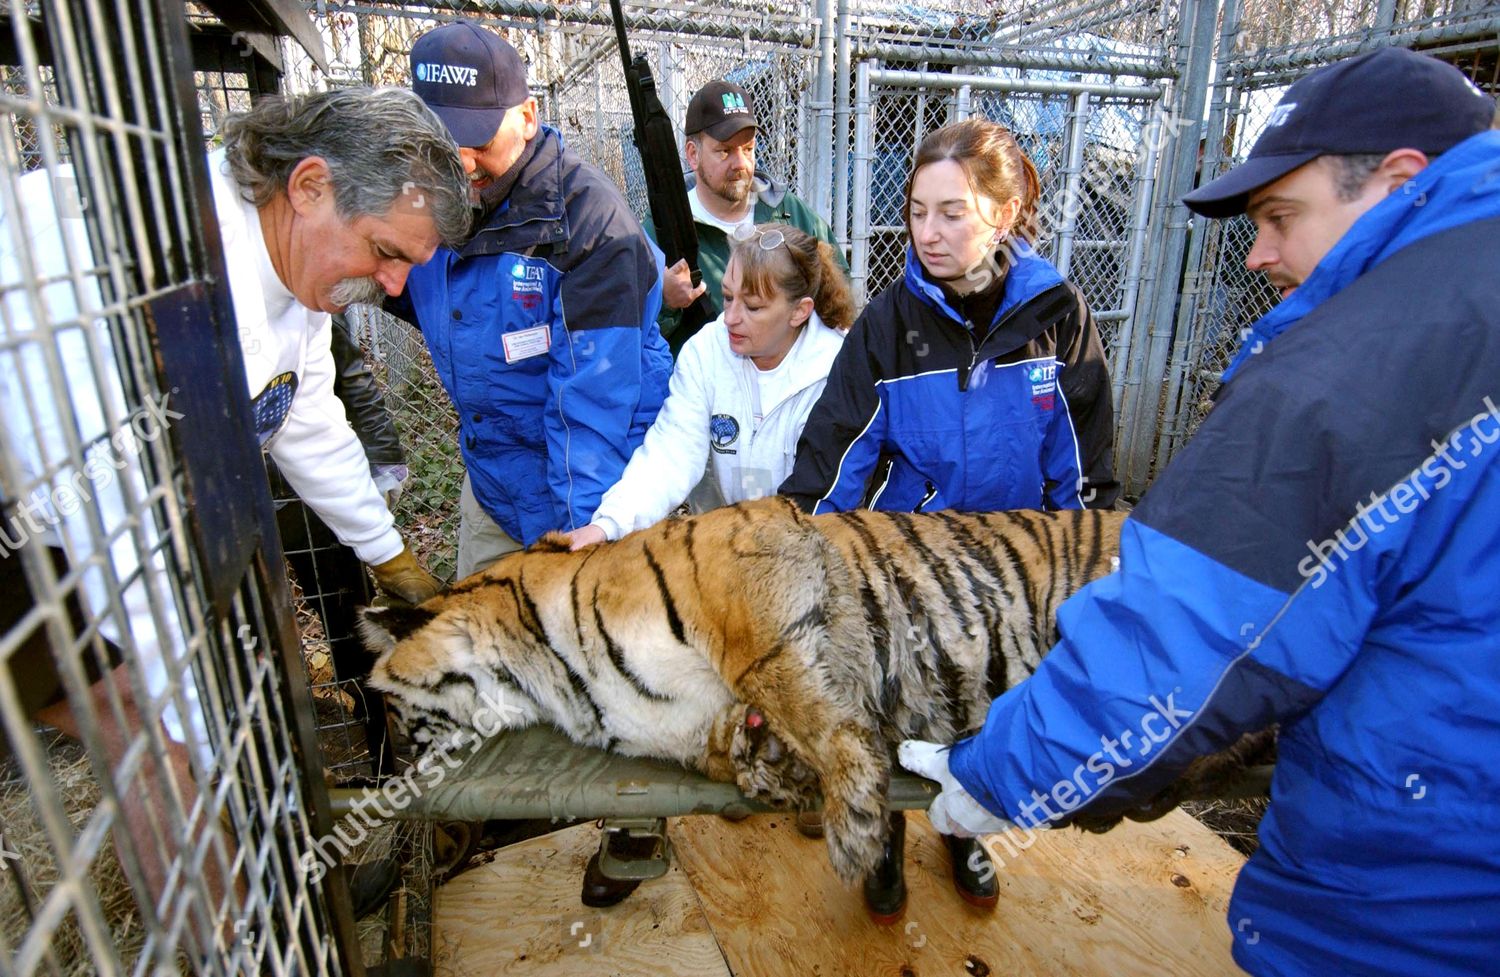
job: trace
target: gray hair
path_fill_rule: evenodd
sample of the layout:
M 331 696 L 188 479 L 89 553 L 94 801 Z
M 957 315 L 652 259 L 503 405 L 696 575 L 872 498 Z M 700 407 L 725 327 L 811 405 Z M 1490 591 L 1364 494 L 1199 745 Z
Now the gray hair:
M 468 181 L 456 147 L 440 119 L 409 89 L 353 87 L 287 97 L 266 96 L 248 111 L 228 116 L 220 130 L 230 168 L 246 199 L 260 208 L 285 192 L 292 172 L 302 160 L 317 155 L 328 163 L 337 211 L 346 222 L 362 216 L 385 217 L 398 197 L 419 192 L 444 242 L 456 246 L 466 240 L 471 220 Z

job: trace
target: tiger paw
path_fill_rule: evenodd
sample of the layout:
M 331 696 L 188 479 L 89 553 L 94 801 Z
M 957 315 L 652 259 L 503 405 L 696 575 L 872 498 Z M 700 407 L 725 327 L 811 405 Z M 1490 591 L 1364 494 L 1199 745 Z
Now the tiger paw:
M 738 723 L 728 751 L 735 771 L 735 781 L 742 793 L 779 809 L 814 807 L 817 803 L 818 784 L 816 774 L 769 726 L 759 709 L 746 706 L 742 723 Z

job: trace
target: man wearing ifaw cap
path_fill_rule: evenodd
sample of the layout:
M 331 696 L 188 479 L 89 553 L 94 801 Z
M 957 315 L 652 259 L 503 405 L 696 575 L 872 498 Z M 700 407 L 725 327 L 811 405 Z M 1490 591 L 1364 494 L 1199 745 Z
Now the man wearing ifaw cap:
M 1500 944 L 1500 765 L 1500 192 L 1500 132 L 1492 131 L 1496 107 L 1454 68 L 1432 58 L 1393 48 L 1321 68 L 1290 87 L 1245 163 L 1185 197 L 1187 206 L 1212 218 L 1248 213 L 1258 232 L 1247 262 L 1282 290 L 1283 302 L 1257 322 L 1226 374 L 1213 411 L 1123 526 L 1120 570 L 1079 592 L 1059 613 L 1061 640 L 1031 678 L 994 702 L 982 732 L 949 748 L 910 740 L 900 748 L 903 765 L 944 785 L 929 814 L 940 829 L 975 833 L 1129 814 L 1197 757 L 1279 722 L 1279 758 L 1258 850 L 1241 873 L 1228 913 L 1235 962 L 1254 975 L 1469 975 L 1494 972 Z
M 466 577 L 553 530 L 569 531 L 588 525 L 604 491 L 615 483 L 664 401 L 672 362 L 655 322 L 661 303 L 662 258 L 609 178 L 565 147 L 558 131 L 539 124 L 536 101 L 528 92 L 525 69 L 515 48 L 491 31 L 458 21 L 418 37 L 411 50 L 413 89 L 447 126 L 457 145 L 480 208 L 468 240 L 439 250 L 433 260 L 414 271 L 403 294 L 387 303 L 388 310 L 420 327 L 442 382 L 458 410 L 460 447 L 467 471 L 460 504 L 458 575 Z

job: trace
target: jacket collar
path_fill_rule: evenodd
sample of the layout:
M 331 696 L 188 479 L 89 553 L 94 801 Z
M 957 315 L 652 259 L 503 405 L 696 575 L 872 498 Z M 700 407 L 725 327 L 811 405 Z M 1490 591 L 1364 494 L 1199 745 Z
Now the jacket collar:
M 797 357 L 786 361 L 797 389 L 802 389 L 826 377 L 833 358 L 843 345 L 844 335 L 825 324 L 814 310 L 795 346 Z M 716 348 L 728 364 L 735 370 L 743 369 L 744 358 L 734 353 L 729 344 L 727 327 L 721 315 L 704 328 L 712 331 Z
M 522 251 L 543 246 L 555 246 L 568 240 L 569 232 L 563 189 L 563 143 L 561 135 L 552 127 L 542 126 L 533 140 L 534 147 L 529 160 L 524 162 L 510 194 L 489 216 L 459 252 L 462 258 Z
M 759 211 L 761 207 L 772 208 L 780 207 L 788 192 L 788 185 L 775 180 L 764 171 L 757 169 L 752 176 L 752 189 L 757 195 L 757 204 L 755 209 Z M 689 171 L 684 174 L 685 185 L 689 193 L 695 192 L 697 181 L 696 173 Z
M 1009 313 L 1046 292 L 1065 284 L 1061 274 L 1045 259 L 1028 249 L 1013 261 L 1006 277 L 1005 290 L 990 326 L 1000 323 Z M 965 321 L 961 313 L 948 302 L 940 286 L 928 278 L 912 247 L 908 246 L 904 274 L 904 284 L 921 302 L 936 310 L 941 315 L 962 327 Z M 1018 344 L 1032 338 L 1050 323 L 1042 322 L 1038 328 L 1023 328 Z M 986 344 L 993 337 L 986 336 Z M 1001 334 L 1012 332 L 1008 329 Z

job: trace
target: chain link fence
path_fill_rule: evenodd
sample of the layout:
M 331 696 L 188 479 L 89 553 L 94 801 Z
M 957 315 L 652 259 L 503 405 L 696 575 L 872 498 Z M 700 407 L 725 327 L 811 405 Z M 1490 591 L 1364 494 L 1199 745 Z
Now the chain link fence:
M 1055 57 L 1062 68 L 1076 67 L 1077 40 L 1085 36 L 1106 37 L 1117 44 L 1135 46 L 1135 50 L 1118 54 L 1137 69 L 1161 62 L 1162 50 L 1176 26 L 1179 5 L 1173 0 L 977 0 L 931 0 L 919 4 L 901 0 L 864 0 L 851 4 L 851 29 L 857 58 L 926 55 L 920 59 L 949 64 L 1000 64 L 1020 58 L 1040 63 Z
M 857 128 L 857 139 L 867 135 L 870 143 L 856 142 L 854 194 L 869 203 L 856 206 L 852 234 L 856 289 L 862 301 L 901 280 L 907 251 L 903 193 L 916 145 L 933 129 L 965 117 L 984 117 L 1008 127 L 1037 168 L 1041 183 L 1037 250 L 1083 291 L 1100 324 L 1107 355 L 1117 360 L 1119 327 L 1129 317 L 1139 290 L 1144 244 L 1143 207 L 1149 203 L 1150 171 L 1156 156 L 1147 144 L 1158 101 L 1150 96 L 1130 97 L 1024 91 L 972 92 L 967 87 L 941 88 L 917 84 L 910 86 L 884 85 L 871 91 L 868 124 Z M 931 78 L 927 80 L 951 84 L 953 79 Z
M 645 54 L 651 63 L 665 110 L 676 126 L 679 149 L 684 139 L 681 127 L 690 98 L 704 83 L 723 78 L 744 87 L 752 95 L 760 124 L 756 140 L 757 169 L 802 194 L 803 175 L 810 165 L 806 155 L 811 143 L 811 62 L 806 51 L 796 47 L 748 40 L 730 46 L 699 37 L 673 38 L 647 34 L 631 37 L 632 54 Z M 634 212 L 643 220 L 649 216 L 644 174 L 633 141 L 633 124 L 617 46 L 605 42 L 587 62 L 565 72 L 563 78 L 547 87 L 542 112 L 581 156 L 599 166 L 622 188 Z
M 1211 96 L 1202 178 L 1205 182 L 1243 161 L 1260 135 L 1287 85 L 1317 65 L 1386 46 L 1412 47 L 1438 56 L 1461 68 L 1479 88 L 1500 97 L 1500 5 L 1491 0 L 1391 0 L 1312 5 L 1279 0 L 1246 0 L 1241 11 L 1227 4 L 1225 19 L 1238 18 L 1243 28 L 1235 34 L 1232 55 L 1223 62 Z M 1160 462 L 1173 455 L 1196 430 L 1209 410 L 1222 373 L 1236 353 L 1245 330 L 1275 305 L 1279 297 L 1262 274 L 1248 270 L 1245 263 L 1255 238 L 1254 224 L 1242 215 L 1226 221 L 1197 220 L 1184 277 L 1164 423 L 1161 431 Z

